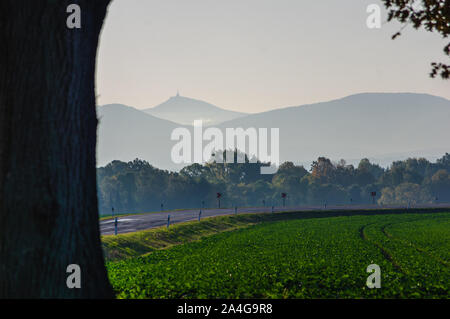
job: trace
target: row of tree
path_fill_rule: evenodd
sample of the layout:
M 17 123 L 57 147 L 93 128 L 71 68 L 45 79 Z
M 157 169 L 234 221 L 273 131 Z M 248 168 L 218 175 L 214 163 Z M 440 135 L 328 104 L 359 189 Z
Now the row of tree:
M 211 162 L 203 165 L 193 164 L 184 168 L 179 172 L 173 172 L 157 169 L 145 161 L 137 159 L 131 162 L 114 161 L 97 170 L 100 212 L 107 215 L 114 206 L 116 212 L 141 212 L 165 209 L 209 207 L 217 207 L 217 193 L 222 193 L 221 200 L 222 207 L 242 206 L 281 206 L 283 202 L 282 193 L 287 194 L 286 205 L 362 204 L 371 203 L 373 199 L 371 195 L 376 191 L 378 204 L 406 204 L 445 202 L 450 202 L 450 153 L 433 163 L 423 158 L 413 158 L 403 161 L 395 161 L 388 169 L 372 163 L 367 159 L 361 160 L 358 166 L 349 165 L 343 160 L 336 163 L 322 156 L 313 162 L 309 170 L 289 162 L 282 163 L 275 175 L 260 175 L 260 169 L 264 164 L 260 162 L 250 163 L 246 156 L 245 163 L 221 163 Z

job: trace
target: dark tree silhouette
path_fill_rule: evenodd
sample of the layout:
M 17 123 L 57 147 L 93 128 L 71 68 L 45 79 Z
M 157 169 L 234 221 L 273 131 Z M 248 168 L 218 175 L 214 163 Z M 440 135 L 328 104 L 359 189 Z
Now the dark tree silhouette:
M 385 6 L 388 10 L 388 21 L 396 20 L 403 24 L 405 27 L 410 24 L 416 29 L 423 27 L 427 31 L 439 33 L 443 38 L 447 38 L 450 33 L 450 0 L 424 0 L 420 1 L 414 0 L 383 0 Z M 450 76 L 450 65 L 445 63 L 440 63 L 432 62 L 432 70 L 430 74 L 432 78 L 439 74 L 444 79 L 448 79 Z M 444 54 L 450 57 L 450 42 L 444 48 Z M 402 33 L 399 31 L 391 37 L 394 39 Z
M 36 0 L 32 1 L 2 0 L 0 4 L 0 298 L 108 298 L 113 296 L 104 265 L 100 241 L 96 187 L 96 152 L 95 65 L 98 40 L 109 0 L 72 0 L 66 1 Z M 67 276 L 66 269 L 69 264 L 78 264 L 81 269 L 81 288 L 69 289 L 66 284 Z M 73 2 L 81 7 L 81 29 L 69 29 L 65 23 L 68 17 L 67 8 Z

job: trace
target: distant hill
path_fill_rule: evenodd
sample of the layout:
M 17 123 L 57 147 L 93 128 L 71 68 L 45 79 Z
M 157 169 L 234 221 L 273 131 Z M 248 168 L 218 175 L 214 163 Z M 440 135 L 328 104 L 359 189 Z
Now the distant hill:
M 170 165 L 172 144 L 170 138 L 172 130 L 181 125 L 169 121 L 157 118 L 131 107 L 119 104 L 112 104 L 98 107 L 99 128 L 98 131 L 97 166 L 102 166 L 114 160 L 130 161 L 136 158 L 147 160 L 153 165 L 159 168 L 168 168 L 173 169 L 178 168 L 174 165 Z
M 321 155 L 335 160 L 344 159 L 355 162 L 362 158 L 367 157 L 380 163 L 386 165 L 394 160 L 422 154 L 425 158 L 434 159 L 450 151 L 450 100 L 425 94 L 399 93 L 365 93 L 327 102 L 277 109 L 272 111 L 244 116 L 227 121 L 216 126 L 223 129 L 240 127 L 273 128 L 280 128 L 280 153 L 281 161 L 291 161 L 307 165 Z M 180 125 L 122 105 L 107 105 L 99 108 L 100 125 L 99 130 L 98 165 L 103 165 L 114 159 L 131 160 L 137 157 L 148 161 L 160 169 L 176 169 L 181 168 L 172 163 L 170 158 L 171 150 L 175 142 L 170 140 L 171 131 Z M 182 108 L 181 114 L 189 113 L 189 109 Z M 174 97 L 175 101 L 186 98 Z
M 450 150 L 450 101 L 443 98 L 424 94 L 400 93 L 362 93 L 327 102 L 301 106 L 289 107 L 252 115 L 223 123 L 219 127 L 225 128 L 230 127 L 280 128 L 280 153 L 282 159 L 303 163 L 310 162 L 320 156 L 325 156 L 334 160 L 345 159 L 360 159 L 364 157 L 369 157 L 386 165 L 386 159 L 393 160 L 393 154 L 401 154 L 400 159 L 406 158 L 408 153 L 415 157 L 419 149 L 427 157 L 442 156 L 445 152 Z
M 183 97 L 177 94 L 177 95 L 173 97 L 161 104 L 152 108 L 143 110 L 148 114 L 177 123 L 184 125 L 193 125 L 194 120 L 202 120 L 204 125 L 216 125 L 220 123 L 247 115 L 246 113 L 242 113 L 225 110 L 209 103 L 199 100 Z

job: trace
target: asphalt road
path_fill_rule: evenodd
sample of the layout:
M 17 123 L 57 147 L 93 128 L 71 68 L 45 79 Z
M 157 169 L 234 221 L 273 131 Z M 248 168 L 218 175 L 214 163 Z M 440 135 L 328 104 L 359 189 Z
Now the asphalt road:
M 168 217 L 170 214 L 170 224 L 198 220 L 200 209 L 185 209 L 187 210 L 167 211 L 158 213 L 154 213 L 131 215 L 118 218 L 118 233 L 127 233 L 159 227 L 167 225 Z M 403 206 L 356 205 L 342 205 L 340 206 L 311 206 L 289 207 L 275 207 L 274 212 L 298 211 L 327 210 L 358 210 L 383 208 L 384 209 L 396 209 L 407 208 Z M 230 215 L 235 214 L 234 208 L 226 208 L 222 209 L 202 209 L 202 213 L 201 218 L 225 215 Z M 272 207 L 244 207 L 237 210 L 237 214 L 250 213 L 272 213 Z M 114 234 L 114 219 L 100 221 L 100 229 L 102 235 L 107 235 Z M 446 204 L 440 204 L 418 205 L 413 206 L 410 208 L 446 208 L 450 206 L 447 202 Z

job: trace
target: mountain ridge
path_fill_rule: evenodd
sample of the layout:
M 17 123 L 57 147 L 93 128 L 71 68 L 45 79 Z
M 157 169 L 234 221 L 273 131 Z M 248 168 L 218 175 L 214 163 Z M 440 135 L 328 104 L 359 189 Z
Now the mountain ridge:
M 442 156 L 441 151 L 446 149 L 450 150 L 450 126 L 450 101 L 444 98 L 422 93 L 361 93 L 330 101 L 282 108 L 259 113 L 251 114 L 215 125 L 224 132 L 227 127 L 236 128 L 280 128 L 280 157 L 282 162 L 287 161 L 309 163 L 322 155 L 333 160 L 365 158 L 378 159 L 383 162 L 383 157 L 399 154 L 399 159 L 412 154 L 416 155 L 418 150 L 423 150 L 427 157 Z M 139 157 L 162 169 L 176 170 L 182 167 L 171 162 L 171 149 L 177 142 L 171 140 L 171 132 L 177 127 L 186 127 L 192 133 L 192 125 L 183 125 L 153 116 L 132 107 L 124 106 L 108 107 L 99 107 L 100 122 L 99 135 L 98 165 L 102 165 L 114 159 L 126 161 Z
M 355 97 L 366 96 L 372 96 L 381 95 L 390 96 L 388 95 L 396 96 L 401 95 L 408 96 L 423 96 L 441 99 L 449 103 L 450 103 L 450 100 L 443 97 L 437 96 L 431 94 L 423 93 L 399 92 L 364 92 L 360 93 L 357 93 L 338 98 L 325 101 L 305 104 L 296 105 L 281 107 L 274 108 L 266 111 L 255 113 L 248 114 L 240 118 L 243 119 L 258 115 L 269 114 L 274 112 L 291 110 L 292 109 L 302 108 L 317 107 L 323 104 L 334 103 L 347 100 Z M 225 121 L 219 124 L 223 124 L 227 122 L 232 122 L 230 121 Z

